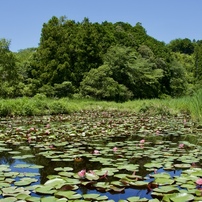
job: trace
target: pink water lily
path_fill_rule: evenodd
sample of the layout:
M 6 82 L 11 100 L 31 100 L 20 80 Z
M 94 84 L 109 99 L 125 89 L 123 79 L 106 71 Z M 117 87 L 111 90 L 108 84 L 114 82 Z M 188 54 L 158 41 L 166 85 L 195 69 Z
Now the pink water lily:
M 93 154 L 99 154 L 101 152 L 99 150 L 95 150 L 94 149 Z
M 28 130 L 31 131 L 35 131 L 35 129 L 36 128 L 32 127 Z
M 143 138 L 141 141 L 140 139 L 140 144 L 144 144 L 145 142 L 145 140 Z
M 179 148 L 184 148 L 184 144 L 182 142 L 180 145 L 179 143 Z
M 86 170 L 84 169 L 78 172 L 79 177 L 84 178 L 86 173 Z
M 156 135 L 160 135 L 160 131 L 158 130 L 156 130 Z
M 32 138 L 30 137 L 27 138 L 28 143 L 31 143 Z
M 113 150 L 115 152 L 119 149 L 116 147 L 114 147 Z
M 198 178 L 196 181 L 197 186 L 198 185 L 202 185 L 202 178 Z
M 46 128 L 50 128 L 50 124 L 48 124 L 47 123 Z

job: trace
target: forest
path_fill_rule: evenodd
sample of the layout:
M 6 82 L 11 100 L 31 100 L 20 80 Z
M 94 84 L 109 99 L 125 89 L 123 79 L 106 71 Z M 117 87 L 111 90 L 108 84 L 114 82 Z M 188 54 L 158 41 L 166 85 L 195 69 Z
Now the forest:
M 101 100 L 121 102 L 137 99 L 142 99 L 178 97 L 192 94 L 202 87 L 202 40 L 178 39 L 174 39 L 167 44 L 156 39 L 148 35 L 145 29 L 139 21 L 134 27 L 128 23 L 122 22 L 111 23 L 106 21 L 101 23 L 92 23 L 88 18 L 84 18 L 82 22 L 77 22 L 70 20 L 63 16 L 58 18 L 54 16 L 47 22 L 43 24 L 41 35 L 38 47 L 33 47 L 13 52 L 9 49 L 10 41 L 4 38 L 0 40 L 0 98 L 32 97 L 40 93 L 46 97 L 55 98 L 69 97 L 78 98 L 92 98 L 97 100 Z

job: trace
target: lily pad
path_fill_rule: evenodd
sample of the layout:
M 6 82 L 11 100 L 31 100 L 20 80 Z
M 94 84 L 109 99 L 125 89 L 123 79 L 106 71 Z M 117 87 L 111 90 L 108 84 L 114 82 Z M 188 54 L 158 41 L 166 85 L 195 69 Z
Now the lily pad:
M 101 195 L 99 194 L 83 194 L 83 198 L 86 200 L 97 200 L 97 198 Z
M 194 200 L 194 196 L 192 194 L 184 193 L 176 193 L 172 194 L 166 195 L 163 197 L 163 200 L 167 201 L 165 200 L 169 199 L 173 202 L 179 202 L 186 201 L 190 201 Z

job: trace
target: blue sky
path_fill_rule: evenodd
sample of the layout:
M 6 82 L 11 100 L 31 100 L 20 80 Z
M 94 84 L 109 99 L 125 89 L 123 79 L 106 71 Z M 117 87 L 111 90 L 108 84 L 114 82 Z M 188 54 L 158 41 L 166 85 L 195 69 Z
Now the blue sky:
M 142 26 L 146 29 L 147 34 L 155 38 L 160 41 L 167 43 L 174 39 L 181 38 L 187 38 L 191 39 L 202 40 L 202 11 L 201 13 L 202 5 L 202 0 L 0 0 L 0 38 L 4 38 L 11 40 L 10 51 L 17 51 L 21 49 L 32 47 L 37 47 L 39 43 L 42 26 L 53 16 L 62 17 L 60 16 L 65 16 L 69 19 L 81 22 L 87 16 L 91 22 L 96 22 L 101 23 L 105 21 L 114 23 L 120 21 L 130 23 L 133 27 L 138 22 L 142 23 Z

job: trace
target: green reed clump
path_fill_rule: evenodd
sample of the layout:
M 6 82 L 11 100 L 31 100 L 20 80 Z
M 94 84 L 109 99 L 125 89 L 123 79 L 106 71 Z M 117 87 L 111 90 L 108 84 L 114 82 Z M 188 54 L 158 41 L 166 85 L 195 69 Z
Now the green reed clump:
M 198 121 L 201 122 L 202 122 L 202 89 L 200 90 L 199 90 L 196 92 L 195 93 L 190 99 L 190 101 L 189 99 L 191 113 L 193 118 Z
M 165 115 L 169 115 L 181 113 L 191 115 L 194 121 L 202 122 L 202 90 L 198 90 L 193 96 L 187 96 L 185 97 L 172 99 L 172 98 L 161 99 L 139 100 L 135 100 L 122 103 L 111 102 L 103 101 L 99 101 L 91 99 L 77 99 L 63 98 L 59 99 L 53 98 L 48 98 L 42 94 L 38 94 L 32 98 L 26 97 L 19 98 L 13 99 L 0 99 L 0 116 L 9 116 L 22 115 L 26 116 L 39 115 L 66 114 L 68 114 L 76 111 L 85 110 L 120 110 L 132 112 L 142 113 L 146 113 L 149 115 L 155 115 L 157 114 L 167 116 Z

